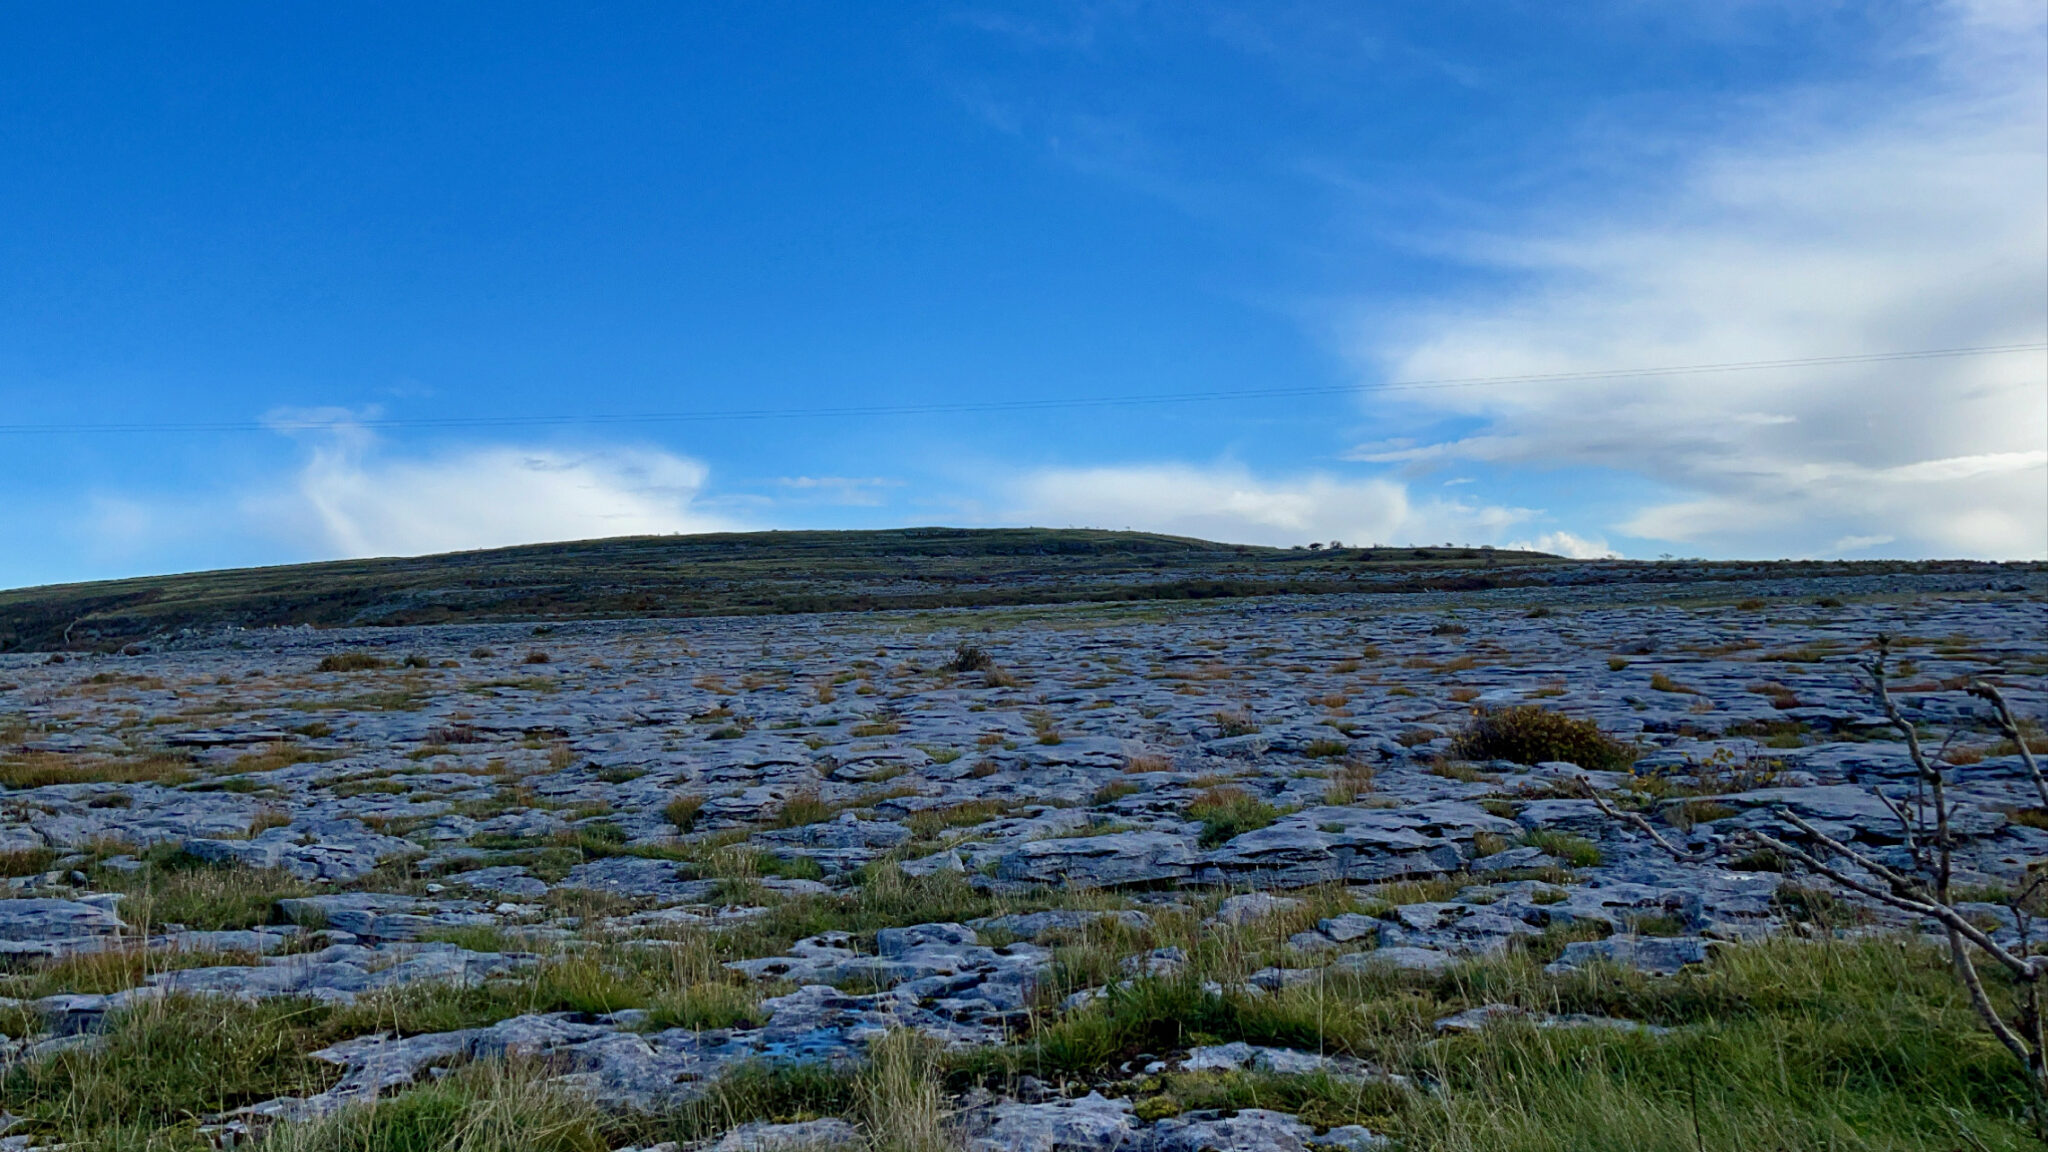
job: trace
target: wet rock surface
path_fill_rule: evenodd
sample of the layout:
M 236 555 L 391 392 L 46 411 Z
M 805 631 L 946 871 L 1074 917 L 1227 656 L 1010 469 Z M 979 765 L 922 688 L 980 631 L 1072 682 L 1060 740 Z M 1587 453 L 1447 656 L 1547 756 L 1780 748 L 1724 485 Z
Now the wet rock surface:
M 1880 629 L 1915 638 L 1896 697 L 1912 717 L 1956 729 L 1984 750 L 1956 775 L 1957 883 L 1997 889 L 2048 855 L 2031 785 L 1961 687 L 1994 674 L 2022 716 L 2048 714 L 2048 607 L 2030 594 L 1790 583 L 1762 609 L 1573 590 L 1278 599 L 1172 608 L 1055 610 L 1004 623 L 971 612 L 268 632 L 186 637 L 133 656 L 2 656 L 0 852 L 12 863 L 0 915 L 0 953 L 19 971 L 117 949 L 152 956 L 125 988 L 24 993 L 48 1034 L 0 1045 L 11 1061 L 47 1058 L 52 1043 L 90 1044 L 127 1009 L 165 995 L 350 1004 L 404 990 L 502 987 L 595 949 L 664 956 L 695 935 L 769 931 L 777 910 L 817 905 L 821 917 L 697 976 L 752 998 L 721 1026 L 655 1027 L 644 1012 L 511 1012 L 483 1026 L 349 1039 L 310 1054 L 337 1075 L 325 1092 L 264 1102 L 217 1122 L 247 1131 L 426 1082 L 437 1070 L 508 1054 L 545 1058 L 554 1079 L 619 1106 L 659 1112 L 739 1066 L 800 1060 L 856 1066 L 874 1038 L 907 1027 L 954 1051 L 1015 1042 L 1045 1014 L 1193 971 L 1188 953 L 1141 939 L 1163 918 L 1190 916 L 1208 932 L 1277 931 L 1285 947 L 1235 976 L 1229 992 L 1253 997 L 1336 977 L 1415 979 L 1572 933 L 1545 955 L 1553 972 L 1610 967 L 1666 976 L 1713 965 L 1722 943 L 1800 929 L 1774 864 L 1678 863 L 1577 792 L 1655 786 L 1640 807 L 1679 845 L 1708 848 L 1747 828 L 1788 835 L 1788 812 L 1885 860 L 1902 850 L 1898 819 L 1870 790 L 1909 797 L 1908 759 L 1853 676 L 1862 645 Z M 1055 1100 L 985 1099 L 957 1117 L 971 1149 L 1381 1148 L 1380 1135 L 1254 1109 L 1140 1118 L 1129 1099 L 1081 1093 Z M 1459 758 L 1453 738 L 1477 709 L 1527 703 L 1592 720 L 1640 753 L 1630 772 Z M 1263 1075 L 1371 1075 L 1354 1061 L 1269 1046 L 1214 1043 L 1156 1056 L 1161 1068 Z M 824 927 L 876 885 L 945 881 L 987 903 L 972 915 L 891 904 L 886 922 Z M 852 1138 L 836 1120 L 735 1128 L 715 1148 L 826 1147 Z M 1079 986 L 1055 978 L 1061 947 L 1080 939 L 1134 942 Z M 2009 938 L 2042 932 L 1987 902 L 1981 917 Z M 1521 1017 L 1540 1027 L 1630 1027 L 1632 1021 Z M 383 666 L 320 672 L 325 656 L 372 655 Z M 1861 925 L 1919 931 L 1887 909 L 1861 909 Z M 1477 1031 L 1504 1014 L 1476 1008 L 1441 1031 Z M 1818 608 L 1813 597 L 1862 592 L 1892 598 Z M 230 898 L 202 885 L 225 875 L 254 894 Z M 961 672 L 967 647 L 989 663 Z

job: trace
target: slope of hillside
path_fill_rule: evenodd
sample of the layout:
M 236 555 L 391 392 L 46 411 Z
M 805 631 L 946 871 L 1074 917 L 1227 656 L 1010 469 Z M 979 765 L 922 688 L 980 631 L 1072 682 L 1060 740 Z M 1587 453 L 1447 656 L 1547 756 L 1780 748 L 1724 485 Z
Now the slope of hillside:
M 775 613 L 1162 598 L 1201 598 L 1349 588 L 1364 580 L 1377 589 L 1515 579 L 1522 568 L 1569 563 L 1543 553 L 1461 549 L 1285 549 L 1233 545 L 1148 533 L 1089 530 L 912 528 L 874 531 L 802 531 L 615 538 L 404 558 L 385 558 L 194 573 L 0 591 L 0 650 L 108 647 L 186 629 L 229 626 L 411 624 L 480 620 Z

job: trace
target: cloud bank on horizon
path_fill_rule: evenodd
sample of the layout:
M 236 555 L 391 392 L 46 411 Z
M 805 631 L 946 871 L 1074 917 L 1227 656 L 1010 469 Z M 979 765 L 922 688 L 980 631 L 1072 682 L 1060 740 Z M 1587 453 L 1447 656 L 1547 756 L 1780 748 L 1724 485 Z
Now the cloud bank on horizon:
M 1450 165 L 1457 142 L 1369 132 L 1344 109 L 1362 83 L 1389 101 L 1433 85 L 1447 123 L 1547 97 L 1461 29 L 1417 29 L 1386 13 L 1310 4 L 1280 16 L 1255 7 L 949 13 L 919 47 L 926 97 L 990 161 L 1038 164 L 1061 204 L 1115 200 L 1127 220 L 1184 230 L 1209 248 L 1268 253 L 1246 264 L 1161 263 L 1159 277 L 1200 281 L 1208 320 L 1159 304 L 1072 334 L 1071 350 L 1015 365 L 1016 387 L 1053 400 L 1128 393 L 1121 345 L 1144 345 L 1142 391 L 1351 383 L 1356 392 L 1322 407 L 1295 401 L 1005 413 L 967 427 L 942 415 L 885 423 L 636 428 L 633 435 L 368 430 L 364 397 L 316 397 L 315 427 L 290 429 L 238 470 L 202 455 L 146 476 L 84 453 L 19 464 L 15 530 L 47 542 L 41 554 L 0 564 L 0 584 L 236 563 L 423 553 L 610 535 L 946 522 L 1132 528 L 1250 543 L 1490 543 L 1577 555 L 2042 557 L 2048 548 L 2048 196 L 2048 13 L 2021 0 L 1933 0 L 1884 6 L 1855 48 L 1810 69 L 1789 59 L 1700 72 L 1694 92 L 1592 89 L 1538 110 L 1540 140 Z M 902 402 L 907 397 L 832 374 L 873 327 L 879 371 L 929 360 L 933 396 L 975 399 L 972 342 L 1017 340 L 1059 346 L 1063 329 L 1028 309 L 1106 271 L 1067 264 L 1047 270 L 1023 256 L 974 274 L 1019 280 L 1016 308 L 978 304 L 989 330 L 928 347 L 889 327 L 931 288 L 901 285 L 798 370 L 819 376 L 814 393 L 774 393 L 760 407 Z M 1620 27 L 1737 61 L 1757 57 L 1788 8 L 1689 5 L 1611 10 L 1558 31 L 1629 51 Z M 750 407 L 766 390 L 715 383 L 695 392 L 582 386 L 528 403 L 544 412 Z M 1235 318 L 1298 361 L 1269 379 L 1226 364 L 1215 379 L 1182 384 Z M 2028 351 L 1760 369 L 1542 380 L 1527 377 L 2011 345 Z M 1178 44 L 1212 55 L 1220 86 L 1259 110 L 1245 124 L 1200 119 L 1200 69 L 1144 72 Z M 993 212 L 956 216 L 895 222 L 899 238 L 1034 227 Z M 604 317 L 535 352 L 600 373 Z M 65 370 L 0 359 L 0 397 L 29 395 Z M 862 212 L 856 180 L 775 211 Z M 808 337 L 732 324 L 734 347 L 796 347 Z M 497 385 L 428 383 L 476 409 L 502 403 Z M 242 398 L 268 411 L 307 395 L 251 379 Z M 1520 376 L 1487 386 L 1380 390 L 1386 382 Z M 529 333 L 504 328 L 477 339 L 525 356 Z M 1296 121 L 1261 155 L 1238 141 Z M 1115 259 L 1171 247 L 1154 237 Z

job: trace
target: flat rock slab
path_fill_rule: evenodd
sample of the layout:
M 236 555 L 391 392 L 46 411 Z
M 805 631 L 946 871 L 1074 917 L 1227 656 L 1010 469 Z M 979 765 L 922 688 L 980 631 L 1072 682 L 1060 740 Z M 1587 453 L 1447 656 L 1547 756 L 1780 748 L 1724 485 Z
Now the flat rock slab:
M 1001 1102 L 967 1118 L 964 1152 L 1122 1152 L 1142 1146 L 1136 1141 L 1139 1127 L 1129 1100 L 1106 1098 L 1092 1091 L 1087 1097 L 1037 1104 Z
M 103 904 L 61 899 L 26 898 L 0 901 L 0 955 L 53 955 L 98 945 L 124 931 L 126 926 L 111 909 Z
M 1674 974 L 1687 965 L 1707 963 L 1709 956 L 1709 941 L 1696 937 L 1655 937 L 1615 936 L 1603 940 L 1575 942 L 1567 945 L 1559 959 L 1547 967 L 1548 972 L 1568 971 L 1598 962 L 1604 962 L 1662 975 Z
M 1069 884 L 1079 888 L 1114 887 L 1182 879 L 1190 875 L 1197 858 L 1193 844 L 1187 837 L 1163 832 L 1130 832 L 1088 837 L 1062 838 L 1025 842 L 1000 858 L 996 873 L 1000 879 L 1016 882 Z

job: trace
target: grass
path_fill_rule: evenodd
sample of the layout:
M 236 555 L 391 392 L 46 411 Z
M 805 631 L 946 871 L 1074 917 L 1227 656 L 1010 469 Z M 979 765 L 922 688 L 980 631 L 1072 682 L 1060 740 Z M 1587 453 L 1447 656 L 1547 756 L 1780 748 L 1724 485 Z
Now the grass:
M 1261 730 L 1259 722 L 1247 712 L 1240 710 L 1228 710 L 1215 713 L 1213 719 L 1224 737 L 1235 737 L 1255 734 Z
M 274 742 L 240 756 L 226 770 L 236 773 L 266 772 L 301 763 L 326 762 L 340 758 L 344 753 L 331 750 L 308 749 L 288 742 Z
M 1455 738 L 1453 748 L 1457 756 L 1472 760 L 1500 759 L 1523 764 L 1564 761 L 1592 770 L 1622 770 L 1635 761 L 1638 749 L 1604 733 L 1594 721 L 1570 717 L 1533 704 L 1480 711 Z
M 699 813 L 705 802 L 705 798 L 700 795 L 677 795 L 664 806 L 663 812 L 665 819 L 681 833 L 692 831 Z
M 772 825 L 778 828 L 790 828 L 803 826 L 831 819 L 839 811 L 836 807 L 822 800 L 816 791 L 807 789 L 793 794 L 787 798 L 778 810 Z
M 983 1080 L 1008 1074 L 1117 1078 L 1130 1055 L 1236 1040 L 1353 1055 L 1437 1088 L 1408 1092 L 1384 1083 L 1334 1085 L 1318 1079 L 1174 1074 L 1120 1082 L 1157 1115 L 1179 1108 L 1262 1106 L 1302 1112 L 1318 1124 L 1363 1123 L 1413 1149 L 1435 1152 L 1563 1152 L 1580 1149 L 1895 1149 L 2016 1148 L 2030 1146 L 2020 1117 L 2026 1092 L 2019 1072 L 1980 1028 L 1937 951 L 1917 941 L 1877 940 L 1812 942 L 1783 940 L 1731 950 L 1711 968 L 1666 979 L 1613 970 L 1546 974 L 1535 955 L 1517 954 L 1460 965 L 1442 976 L 1330 974 L 1325 980 L 1253 998 L 1202 988 L 1225 958 L 1220 947 L 1190 948 L 1196 965 L 1176 979 L 1139 981 L 1080 1012 L 1060 1016 L 1015 1049 L 963 1059 L 955 1079 Z M 1549 1012 L 1589 1012 L 1676 1027 L 1669 1038 L 1587 1029 L 1546 1030 L 1511 1024 L 1470 1036 L 1439 1038 L 1431 1023 L 1442 1016 L 1489 1001 Z
M 1190 1109 L 1265 1107 L 1295 1113 L 1319 1127 L 1361 1122 L 1419 1152 L 1564 1152 L 1569 1149 L 1960 1149 L 2025 1147 L 2023 1075 L 1981 1030 L 1936 949 L 1911 938 L 1780 940 L 1725 949 L 1712 966 L 1665 979 L 1611 968 L 1548 974 L 1540 948 L 1465 963 L 1439 975 L 1340 972 L 1257 997 L 1233 991 L 1249 972 L 1280 955 L 1287 935 L 1352 905 L 1341 886 L 1299 892 L 1306 905 L 1235 930 L 1204 925 L 1197 910 L 1156 913 L 1148 930 L 1105 922 L 1059 942 L 1047 1004 L 1073 987 L 1118 978 L 1117 958 L 1153 946 L 1183 946 L 1191 964 L 1174 978 L 1134 980 L 1076 1012 L 1041 1011 L 1017 1044 L 947 1053 L 911 1033 L 890 1033 L 858 1073 L 812 1065 L 745 1068 L 664 1116 L 627 1116 L 547 1088 L 535 1066 L 483 1062 L 303 1128 L 279 1130 L 268 1147 L 303 1152 L 384 1149 L 591 1149 L 704 1138 L 751 1119 L 842 1115 L 860 1122 L 873 1148 L 925 1152 L 947 1147 L 942 1121 L 949 1096 L 977 1085 L 1002 1088 L 1024 1073 L 1132 1097 L 1151 1118 Z M 827 925 L 864 933 L 892 924 L 963 918 L 1001 908 L 956 877 L 913 880 L 884 865 L 854 895 L 794 901 L 728 933 L 693 933 L 661 949 L 587 948 L 553 957 L 523 978 L 482 988 L 414 987 L 342 1008 L 281 1000 L 255 1004 L 171 997 L 114 1017 L 102 1043 L 10 1069 L 0 1089 L 29 1134 L 101 1148 L 200 1149 L 192 1121 L 225 1108 L 325 1087 L 336 1072 L 299 1054 L 349 1035 L 453 1030 L 524 1012 L 649 1008 L 658 1027 L 725 1027 L 758 1020 L 758 995 L 717 966 L 728 955 L 760 955 Z M 1138 1075 L 1126 1070 L 1133 1057 L 1234 1040 L 1355 1056 L 1429 1090 L 1384 1081 L 1229 1073 Z M 1677 1029 L 1664 1038 L 1602 1029 L 1543 1030 L 1510 1022 L 1471 1036 L 1437 1036 L 1433 1020 L 1484 1003 L 1622 1017 Z
M 277 900 L 313 894 L 313 887 L 282 870 L 211 864 L 172 850 L 155 850 L 146 857 L 147 866 L 133 873 L 103 869 L 96 881 L 102 887 L 128 894 L 120 906 L 121 916 L 131 925 L 180 923 L 193 930 L 243 929 L 270 922 Z
M 46 752 L 30 752 L 14 757 L 0 758 L 0 785 L 12 789 L 31 789 L 56 785 L 90 783 L 155 783 L 171 786 L 189 782 L 196 777 L 188 757 L 171 753 L 153 753 L 121 758 L 86 757 Z
M 1244 833 L 1270 826 L 1282 813 L 1275 807 L 1239 788 L 1227 785 L 1220 785 L 1205 790 L 1192 801 L 1188 810 L 1189 817 L 1203 823 L 1198 842 L 1205 848 L 1216 847 Z
M 1361 761 L 1346 761 L 1341 763 L 1325 791 L 1323 799 L 1325 804 L 1336 806 L 1353 804 L 1363 795 L 1371 793 L 1375 786 L 1375 771 L 1371 766 Z
M 1591 841 L 1583 837 L 1551 829 L 1536 829 L 1525 833 L 1521 839 L 1525 845 L 1538 848 L 1573 868 L 1597 867 L 1603 860 L 1599 848 Z

